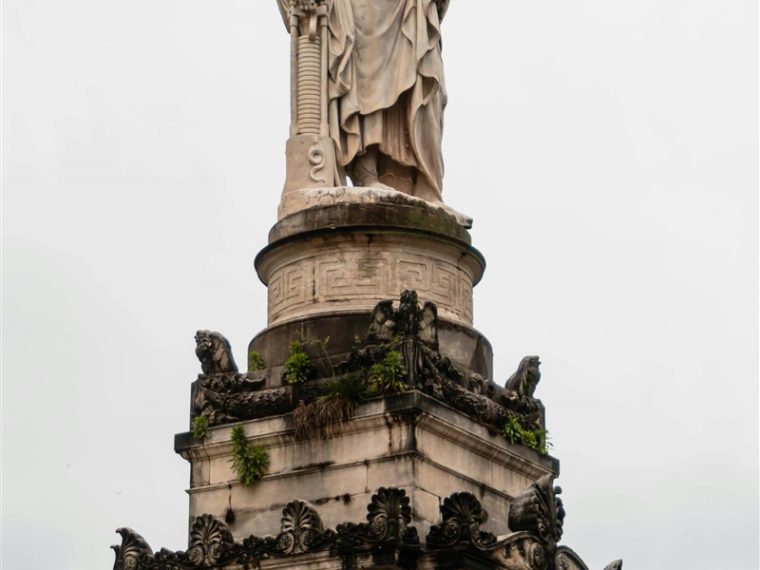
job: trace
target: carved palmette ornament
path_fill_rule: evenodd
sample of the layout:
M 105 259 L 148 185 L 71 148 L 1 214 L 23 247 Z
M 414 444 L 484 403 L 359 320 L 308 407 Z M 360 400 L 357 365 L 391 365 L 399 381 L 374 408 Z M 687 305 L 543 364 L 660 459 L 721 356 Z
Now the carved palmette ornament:
M 404 530 L 411 521 L 411 513 L 410 500 L 403 489 L 381 487 L 373 497 L 368 509 L 368 518 L 370 531 L 380 541 L 394 540 L 401 541 Z
M 234 543 L 232 535 L 226 525 L 211 515 L 205 514 L 196 518 L 190 533 L 190 545 L 187 551 L 187 557 L 191 564 L 197 567 L 212 567 L 220 562 L 230 550 Z
M 340 551 L 385 545 L 394 546 L 415 546 L 419 544 L 417 529 L 410 525 L 412 519 L 410 501 L 405 490 L 397 488 L 387 488 L 381 487 L 373 496 L 368 506 L 367 523 L 356 524 L 348 523 L 338 525 L 336 529 L 337 533 L 334 549 Z
M 317 512 L 304 501 L 297 500 L 289 503 L 283 510 L 283 516 L 281 520 L 281 531 L 276 540 L 276 548 L 278 552 L 287 555 L 293 555 L 309 551 L 318 544 L 325 533 L 322 521 Z
M 487 548 L 496 541 L 494 535 L 480 530 L 480 526 L 488 520 L 488 514 L 479 501 L 469 492 L 456 493 L 445 499 L 440 508 L 443 520 L 441 524 L 432 526 L 427 538 L 427 544 L 429 548 L 440 548 L 454 545 L 460 543 L 468 543 L 480 548 Z

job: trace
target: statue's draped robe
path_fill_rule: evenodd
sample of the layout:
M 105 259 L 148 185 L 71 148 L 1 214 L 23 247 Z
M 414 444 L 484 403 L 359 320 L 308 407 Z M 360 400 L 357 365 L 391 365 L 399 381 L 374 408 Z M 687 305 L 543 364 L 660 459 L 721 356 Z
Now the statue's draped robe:
M 443 163 L 441 151 L 442 117 L 446 99 L 441 51 L 440 22 L 447 2 L 440 2 L 440 10 L 435 0 L 333 0 L 329 18 L 329 133 L 335 144 L 338 163 L 345 168 L 370 145 L 377 145 L 381 155 L 424 176 L 436 194 L 440 197 L 443 177 Z
M 412 167 L 425 176 L 440 196 L 442 186 L 443 166 L 441 150 L 442 120 L 445 92 L 440 42 L 440 25 L 438 9 L 434 0 L 334 0 L 329 21 L 330 38 L 329 77 L 329 121 L 330 133 L 336 145 L 338 162 L 345 167 L 369 145 L 377 144 L 381 153 L 399 164 Z

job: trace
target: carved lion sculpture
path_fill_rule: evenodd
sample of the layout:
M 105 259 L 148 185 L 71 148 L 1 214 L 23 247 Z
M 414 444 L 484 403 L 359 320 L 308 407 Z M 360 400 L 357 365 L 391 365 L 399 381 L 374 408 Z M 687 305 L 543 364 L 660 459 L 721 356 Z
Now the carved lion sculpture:
M 540 362 L 538 356 L 526 356 L 521 361 L 517 371 L 510 376 L 505 385 L 506 392 L 513 397 L 533 399 L 535 390 L 541 376 L 539 368 Z
M 238 368 L 233 357 L 231 347 L 229 342 L 224 336 L 219 333 L 206 330 L 198 330 L 195 336 L 196 346 L 195 353 L 201 363 L 203 374 L 208 375 L 214 375 L 234 373 L 238 373 Z

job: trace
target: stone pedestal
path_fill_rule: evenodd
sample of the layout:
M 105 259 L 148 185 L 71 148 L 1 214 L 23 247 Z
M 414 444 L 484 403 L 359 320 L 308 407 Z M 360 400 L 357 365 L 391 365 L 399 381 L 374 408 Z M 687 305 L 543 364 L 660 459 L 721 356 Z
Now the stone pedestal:
M 473 319 L 472 289 L 482 277 L 485 265 L 482 255 L 471 246 L 469 234 L 450 213 L 441 207 L 436 207 L 398 192 L 351 188 L 302 194 L 303 205 L 314 204 L 284 216 L 270 231 L 269 244 L 256 258 L 255 267 L 260 279 L 268 288 L 268 326 L 272 326 L 302 318 L 363 311 L 368 313 L 380 300 L 398 297 L 403 290 L 416 290 L 420 298 L 436 303 L 441 319 L 471 327 Z
M 269 244 L 256 256 L 255 265 L 258 276 L 268 288 L 268 326 L 251 341 L 249 348 L 267 363 L 266 387 L 273 388 L 280 385 L 279 378 L 292 340 L 330 340 L 324 347 L 325 355 L 334 363 L 347 357 L 356 339 L 365 337 L 371 311 L 381 300 L 397 299 L 403 290 L 415 290 L 421 301 L 431 301 L 437 306 L 440 352 L 467 373 L 492 378 L 492 351 L 488 340 L 473 328 L 473 287 L 481 280 L 485 267 L 485 259 L 471 244 L 470 236 L 456 215 L 441 205 L 434 205 L 393 190 L 341 188 L 311 189 L 286 193 L 280 208 L 280 220 L 269 232 Z
M 247 372 L 237 370 L 228 341 L 217 332 L 198 331 L 196 352 L 203 371 L 193 385 L 191 432 L 176 435 L 174 450 L 190 462 L 190 539 L 187 551 L 154 551 L 140 534 L 123 527 L 113 570 L 231 570 L 283 568 L 325 570 L 364 568 L 419 570 L 588 570 L 573 550 L 559 545 L 565 511 L 552 480 L 559 474 L 559 462 L 546 454 L 544 407 L 533 395 L 540 377 L 538 356 L 527 356 L 503 388 L 493 380 L 491 344 L 472 326 L 472 292 L 486 266 L 457 214 L 395 192 L 336 188 L 286 192 L 268 244 L 256 258 L 256 271 L 269 290 L 268 326 L 250 341 Z M 234 469 L 234 461 L 256 456 L 258 463 L 253 474 Z M 621 570 L 618 560 L 606 570 Z

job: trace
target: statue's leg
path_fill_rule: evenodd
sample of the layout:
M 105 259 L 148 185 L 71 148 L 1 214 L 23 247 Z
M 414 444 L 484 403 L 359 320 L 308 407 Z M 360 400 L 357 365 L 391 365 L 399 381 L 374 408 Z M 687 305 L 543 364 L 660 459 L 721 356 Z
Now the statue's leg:
M 350 165 L 350 176 L 354 186 L 363 187 L 368 187 L 378 181 L 377 162 L 377 147 L 373 145 L 368 148 L 363 154 L 357 156 Z
M 413 170 L 411 167 L 400 164 L 380 151 L 378 155 L 378 170 L 379 180 L 384 184 L 396 190 L 412 196 L 414 189 L 414 181 Z
M 378 174 L 378 150 L 377 145 L 370 145 L 363 154 L 355 158 L 351 165 L 351 170 L 350 175 L 354 186 L 361 187 L 370 187 L 386 189 L 394 189 L 380 182 Z

